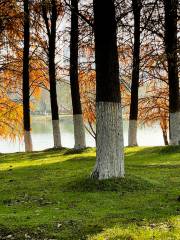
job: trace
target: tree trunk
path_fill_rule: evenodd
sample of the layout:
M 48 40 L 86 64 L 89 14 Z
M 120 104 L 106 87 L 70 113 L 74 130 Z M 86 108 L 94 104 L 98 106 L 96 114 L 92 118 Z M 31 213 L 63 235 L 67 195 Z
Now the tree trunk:
M 170 123 L 169 127 L 170 133 L 170 145 L 179 145 L 180 143 L 180 105 L 179 84 L 178 74 L 177 57 L 177 14 L 178 0 L 164 0 L 165 18 L 165 49 L 167 57 L 168 67 L 168 71 L 169 93 L 169 112 L 170 120 L 169 118 Z
M 78 0 L 71 0 L 71 30 L 70 51 L 70 75 L 71 93 L 72 101 L 73 113 L 74 133 L 75 144 L 74 148 L 77 149 L 81 149 L 86 147 L 85 136 L 85 130 L 83 120 L 82 109 L 81 105 L 79 88 L 78 75 L 78 37 L 79 33 L 78 28 L 78 14 L 77 16 L 78 8 Z
M 134 40 L 133 59 L 132 79 L 131 90 L 131 100 L 130 109 L 129 126 L 128 145 L 131 146 L 137 146 L 137 130 L 138 110 L 138 95 L 139 81 L 139 77 L 140 57 L 140 22 L 141 4 L 141 0 L 133 0 L 132 3 L 134 18 Z
M 166 130 L 162 130 L 163 134 L 163 137 L 165 146 L 168 146 L 169 145 L 168 141 L 167 132 Z
M 56 40 L 56 29 L 57 15 L 57 11 L 56 4 L 55 0 L 51 0 L 52 7 L 51 18 L 51 30 L 49 36 L 49 47 L 48 51 L 49 65 L 49 72 L 50 90 L 50 94 L 51 112 L 52 120 L 53 134 L 54 144 L 54 148 L 60 148 L 62 147 L 61 142 L 61 138 L 59 122 L 59 114 L 57 97 L 56 80 L 56 67 L 55 60 Z
M 29 10 L 29 0 L 24 0 L 24 41 L 23 60 L 23 119 L 24 131 L 24 135 L 25 151 L 27 152 L 31 152 L 32 150 L 31 128 L 30 125 L 30 97 L 29 78 L 29 58 L 30 38 L 30 29 Z
M 122 114 L 121 108 L 120 93 L 119 68 L 117 45 L 115 11 L 114 1 L 110 0 L 103 1 L 103 10 L 102 7 L 102 2 L 98 0 L 94 0 L 94 17 L 95 21 L 94 25 L 95 31 L 95 51 L 96 73 L 96 121 L 97 141 L 96 164 L 93 172 L 92 177 L 99 179 L 106 179 L 116 177 L 124 177 L 124 164 L 123 141 Z

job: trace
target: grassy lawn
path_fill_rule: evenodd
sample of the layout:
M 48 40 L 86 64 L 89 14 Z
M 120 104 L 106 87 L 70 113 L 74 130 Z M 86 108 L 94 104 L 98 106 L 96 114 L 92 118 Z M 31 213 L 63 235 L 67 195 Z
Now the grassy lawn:
M 180 239 L 180 197 L 180 148 L 166 147 L 142 148 L 128 148 L 125 150 L 126 178 L 119 180 L 118 179 L 102 181 L 98 182 L 90 179 L 89 176 L 95 162 L 95 149 L 88 149 L 80 153 L 65 149 L 58 151 L 52 151 L 52 150 L 30 154 L 19 153 L 15 154 L 0 154 L 0 239 L 13 239 L 17 240 L 26 239 L 34 240 L 39 239 L 45 240 L 60 239 L 80 240 L 85 239 L 91 240 L 146 239 Z

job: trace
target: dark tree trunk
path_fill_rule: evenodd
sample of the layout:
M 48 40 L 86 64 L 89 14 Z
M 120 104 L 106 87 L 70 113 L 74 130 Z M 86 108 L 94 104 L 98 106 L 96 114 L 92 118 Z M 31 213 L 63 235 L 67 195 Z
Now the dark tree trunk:
M 137 146 L 137 130 L 138 110 L 138 96 L 139 82 L 139 78 L 140 58 L 140 22 L 141 4 L 141 0 L 133 0 L 132 3 L 134 19 L 134 39 L 133 58 L 133 64 L 132 75 L 131 94 L 130 114 L 129 119 L 129 128 L 128 145 L 131 146 Z
M 178 145 L 180 142 L 180 106 L 179 85 L 178 73 L 177 60 L 177 14 L 178 0 L 164 0 L 165 18 L 165 49 L 167 57 L 168 67 L 168 71 L 169 93 L 169 104 L 170 126 L 170 144 L 173 145 Z
M 56 0 L 51 0 L 51 2 L 50 25 L 49 23 L 47 13 L 47 8 L 46 3 L 47 2 L 43 1 L 42 8 L 43 18 L 45 23 L 49 41 L 48 52 L 48 64 L 49 72 L 50 92 L 51 113 L 52 119 L 53 134 L 54 142 L 54 147 L 57 148 L 61 147 L 61 140 L 59 122 L 59 114 L 57 97 L 56 80 L 56 66 L 55 61 L 56 41 L 56 34 L 57 12 Z
M 163 138 L 165 146 L 168 146 L 169 145 L 168 141 L 167 132 L 166 130 L 162 130 L 163 134 Z
M 49 40 L 49 72 L 50 90 L 50 94 L 51 110 L 53 127 L 54 145 L 55 148 L 60 147 L 61 147 L 61 141 L 59 123 L 59 114 L 57 97 L 56 82 L 56 68 L 55 61 L 56 41 L 56 30 L 57 14 L 57 10 L 56 1 L 55 0 L 51 0 L 52 7 L 51 24 L 51 32 Z
M 31 128 L 30 123 L 30 96 L 29 77 L 29 58 L 30 38 L 30 29 L 29 10 L 29 0 L 24 0 L 24 41 L 23 60 L 23 115 L 24 131 L 25 151 L 32 151 Z
M 72 99 L 73 115 L 74 128 L 75 148 L 78 149 L 83 148 L 86 146 L 85 139 L 85 133 L 83 121 L 82 110 L 80 98 L 79 86 L 78 77 L 78 38 L 79 34 L 78 27 L 78 0 L 71 0 L 71 30 L 70 51 L 70 74 L 71 94 Z
M 102 1 L 94 0 L 94 17 L 95 21 L 94 25 L 95 33 L 95 51 L 96 73 L 96 120 L 97 142 L 97 150 L 96 165 L 92 175 L 93 178 L 103 179 L 115 177 L 124 177 L 124 172 L 123 135 L 122 126 L 122 115 L 120 99 L 120 92 L 119 69 L 118 56 L 116 32 L 115 8 L 113 0 L 105 0 L 102 7 Z

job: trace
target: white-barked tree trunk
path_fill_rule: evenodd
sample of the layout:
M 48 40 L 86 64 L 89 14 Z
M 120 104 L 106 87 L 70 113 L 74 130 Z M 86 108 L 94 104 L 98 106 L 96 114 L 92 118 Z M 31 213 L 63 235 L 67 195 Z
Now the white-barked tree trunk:
M 83 119 L 83 115 L 81 114 L 76 114 L 74 115 L 73 116 L 74 132 L 75 145 L 74 148 L 77 149 L 82 149 L 86 147 L 85 135 L 85 131 Z
M 170 142 L 169 140 L 170 144 L 171 145 L 180 145 L 180 112 L 175 112 L 177 113 L 170 113 Z
M 31 132 L 29 131 L 24 131 L 24 138 L 25 148 L 25 152 L 32 152 L 33 151 L 32 142 Z
M 117 102 L 97 102 L 96 107 L 96 126 L 97 146 L 96 144 L 97 152 L 97 156 L 95 168 L 92 174 L 92 177 L 100 179 L 107 179 L 116 177 L 124 177 L 124 154 L 123 149 L 124 145 L 123 140 L 123 134 L 122 113 L 121 104 Z
M 60 128 L 59 124 L 59 120 L 52 120 L 53 132 L 54 144 L 54 148 L 60 148 L 62 147 L 61 140 Z
M 137 143 L 137 120 L 129 120 L 129 124 L 128 135 L 128 146 L 135 146 L 139 145 Z

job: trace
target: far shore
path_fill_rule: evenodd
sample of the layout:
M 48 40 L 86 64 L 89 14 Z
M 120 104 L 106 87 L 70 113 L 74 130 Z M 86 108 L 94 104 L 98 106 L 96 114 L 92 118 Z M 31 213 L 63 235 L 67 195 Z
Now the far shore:
M 51 120 L 51 115 L 49 114 L 45 115 L 32 115 L 32 120 Z M 72 114 L 60 114 L 59 117 L 61 118 L 72 117 Z

